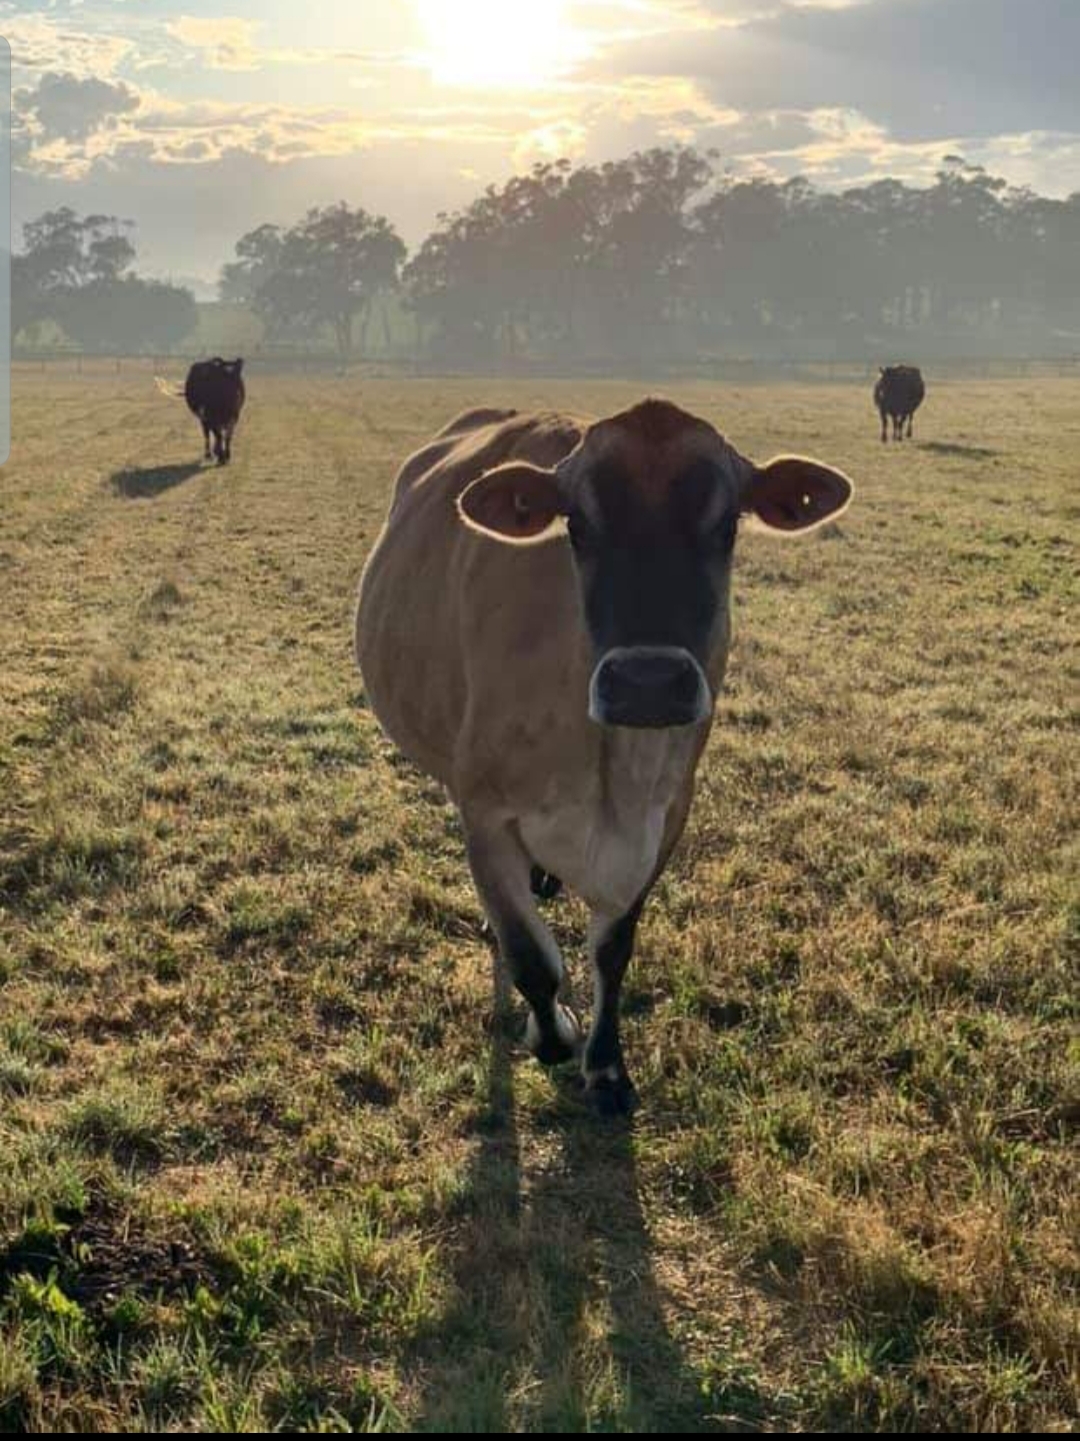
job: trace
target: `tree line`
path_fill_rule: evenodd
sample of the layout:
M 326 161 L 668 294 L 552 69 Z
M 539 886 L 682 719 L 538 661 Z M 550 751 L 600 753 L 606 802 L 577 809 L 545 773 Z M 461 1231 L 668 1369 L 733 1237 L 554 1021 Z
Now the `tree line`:
M 718 355 L 815 356 L 1012 349 L 1077 349 L 1080 338 L 1080 192 L 1062 201 L 1017 188 L 956 156 L 946 157 L 932 185 L 919 188 L 891 178 L 837 192 L 821 190 L 805 179 L 738 178 L 718 170 L 716 156 L 673 145 L 600 165 L 548 162 L 485 191 L 466 208 L 439 216 L 432 232 L 411 257 L 390 220 L 344 204 L 312 210 L 292 227 L 263 224 L 242 237 L 220 276 L 220 298 L 257 314 L 268 344 L 325 339 L 344 358 L 378 347 L 466 365 L 529 359 L 556 363 L 605 358 L 668 362 Z M 151 297 L 127 271 L 134 253 L 115 222 L 57 212 L 27 228 L 25 253 L 15 260 L 16 316 L 55 295 L 68 334 L 93 332 L 103 299 L 153 300 L 160 320 L 156 335 L 182 323 L 181 302 L 163 286 Z
M 47 213 L 23 226 L 23 250 L 11 257 L 12 334 L 16 339 L 39 334 L 44 326 L 53 325 L 83 351 L 103 353 L 172 349 L 193 332 L 198 322 L 198 308 L 189 290 L 161 282 L 142 279 L 132 272 L 137 253 L 132 239 L 133 223 L 104 215 L 81 217 L 68 206 Z

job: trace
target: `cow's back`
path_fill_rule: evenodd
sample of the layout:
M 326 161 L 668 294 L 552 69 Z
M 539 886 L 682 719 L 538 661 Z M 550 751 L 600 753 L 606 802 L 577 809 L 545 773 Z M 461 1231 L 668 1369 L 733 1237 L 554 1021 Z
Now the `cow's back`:
M 234 424 L 238 420 L 246 398 L 245 383 L 238 371 L 219 360 L 194 363 L 190 368 L 185 384 L 185 398 L 192 412 L 212 425 Z
M 874 398 L 878 409 L 895 416 L 912 414 L 917 409 L 925 397 L 925 384 L 919 368 L 904 365 L 891 367 L 883 371 L 875 386 Z
M 568 543 L 560 538 L 524 548 L 501 544 L 470 530 L 459 518 L 456 498 L 484 471 L 516 459 L 550 468 L 576 448 L 585 424 L 568 416 L 484 411 L 461 417 L 405 463 L 396 481 L 389 517 L 367 563 L 361 583 L 356 626 L 356 651 L 369 703 L 386 732 L 410 759 L 448 786 L 457 799 L 489 769 L 495 786 L 505 774 L 510 747 L 534 766 L 529 746 L 553 743 L 559 725 L 557 701 L 570 685 L 588 691 L 588 658 Z M 573 724 L 587 724 L 585 704 L 563 709 Z

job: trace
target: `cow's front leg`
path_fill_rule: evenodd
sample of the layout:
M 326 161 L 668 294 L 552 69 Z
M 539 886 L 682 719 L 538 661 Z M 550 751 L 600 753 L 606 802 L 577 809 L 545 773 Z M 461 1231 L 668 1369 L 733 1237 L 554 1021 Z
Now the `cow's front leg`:
M 585 1048 L 584 1071 L 587 1093 L 598 1111 L 605 1116 L 630 1115 L 638 1106 L 638 1096 L 624 1063 L 619 1028 L 619 1004 L 623 980 L 632 955 L 638 922 L 644 903 L 640 900 L 629 912 L 616 919 L 594 912 L 590 927 L 590 950 L 594 976 L 595 997 L 593 1026 Z
M 466 840 L 470 866 L 478 891 L 498 943 L 501 960 L 530 1009 L 525 1042 L 541 1064 L 555 1065 L 572 1059 L 580 1053 L 582 1034 L 575 1018 L 558 997 L 564 978 L 564 967 L 557 944 L 538 913 L 531 885 L 532 862 L 512 825 L 489 827 L 471 824 L 466 817 Z

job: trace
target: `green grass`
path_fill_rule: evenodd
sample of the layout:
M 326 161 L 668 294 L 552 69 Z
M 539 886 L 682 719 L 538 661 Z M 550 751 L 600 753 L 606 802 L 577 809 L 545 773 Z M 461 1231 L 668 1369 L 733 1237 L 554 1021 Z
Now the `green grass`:
M 351 597 L 400 459 L 469 403 L 563 404 L 607 413 L 641 393 L 627 384 L 255 380 L 231 469 L 197 471 L 198 426 L 139 376 L 16 374 L 13 454 L 0 489 L 0 1430 L 272 1429 L 1072 1429 L 1080 1412 L 1080 1042 L 1080 892 L 1077 887 L 1077 428 L 1074 386 L 1057 381 L 936 386 L 911 447 L 883 449 L 868 394 L 845 388 L 673 388 L 754 456 L 800 447 L 850 471 L 860 494 L 840 525 L 802 544 L 743 538 L 731 672 L 687 837 L 648 910 L 626 996 L 628 1048 L 645 1107 L 633 1131 L 599 1127 L 568 1076 L 544 1074 L 489 1031 L 490 964 L 452 810 L 379 736 L 351 664 Z M 580 908 L 564 899 L 550 909 L 583 993 Z

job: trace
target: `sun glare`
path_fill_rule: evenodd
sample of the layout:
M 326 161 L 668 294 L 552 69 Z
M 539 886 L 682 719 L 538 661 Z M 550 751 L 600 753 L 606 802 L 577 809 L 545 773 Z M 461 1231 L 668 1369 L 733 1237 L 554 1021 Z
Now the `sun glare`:
M 412 0 L 426 41 L 424 55 L 434 79 L 443 84 L 477 88 L 535 88 L 556 80 L 569 65 L 584 54 L 586 47 L 568 17 L 566 0 L 527 0 L 518 6 L 511 0 Z

